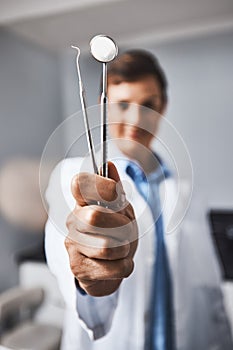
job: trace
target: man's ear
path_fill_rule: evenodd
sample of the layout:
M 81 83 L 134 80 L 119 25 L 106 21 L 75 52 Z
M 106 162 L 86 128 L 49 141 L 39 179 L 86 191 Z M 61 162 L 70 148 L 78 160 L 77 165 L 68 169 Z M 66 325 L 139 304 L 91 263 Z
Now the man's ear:
M 160 114 L 163 116 L 165 116 L 167 109 L 167 103 L 164 103 L 163 106 L 161 106 Z

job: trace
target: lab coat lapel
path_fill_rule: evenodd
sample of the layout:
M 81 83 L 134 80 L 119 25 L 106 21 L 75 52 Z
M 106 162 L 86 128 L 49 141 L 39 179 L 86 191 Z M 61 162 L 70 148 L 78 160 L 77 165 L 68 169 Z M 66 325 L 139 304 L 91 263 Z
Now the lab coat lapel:
M 179 273 L 179 250 L 181 235 L 180 227 L 177 224 L 181 218 L 182 211 L 182 207 L 178 208 L 179 203 L 177 202 L 178 194 L 178 187 L 176 181 L 172 178 L 168 178 L 160 184 L 160 195 L 164 221 L 165 239 L 167 250 L 168 257 L 173 285 L 173 296 L 174 318 L 174 322 L 176 341 L 177 344 L 179 344 L 183 341 L 180 338 L 184 336 L 185 332 L 184 325 L 179 320 L 182 308 L 182 296 L 180 293 L 180 282 L 181 284 Z M 179 191 L 183 191 L 182 184 L 179 185 Z M 185 203 L 187 203 L 187 199 L 184 199 L 185 193 L 182 194 Z

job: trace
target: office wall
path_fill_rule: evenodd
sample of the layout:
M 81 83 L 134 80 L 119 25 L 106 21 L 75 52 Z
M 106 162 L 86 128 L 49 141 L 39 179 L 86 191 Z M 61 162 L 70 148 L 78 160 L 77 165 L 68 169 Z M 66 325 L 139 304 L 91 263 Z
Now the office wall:
M 156 54 L 165 70 L 169 81 L 169 103 L 167 113 L 167 118 L 176 128 L 183 138 L 188 148 L 192 161 L 194 173 L 194 188 L 202 198 L 206 209 L 210 207 L 233 207 L 233 188 L 232 184 L 233 172 L 233 165 L 231 161 L 233 145 L 232 131 L 233 127 L 233 101 L 232 97 L 233 85 L 233 72 L 232 68 L 233 56 L 233 32 L 227 32 L 216 34 L 211 34 L 157 44 L 152 44 L 146 48 Z M 64 115 L 65 119 L 80 108 L 78 93 L 74 58 L 74 54 L 70 52 L 62 58 L 62 68 L 63 94 L 65 98 L 64 105 Z M 88 54 L 81 63 L 82 71 L 85 82 L 89 104 L 95 104 L 98 92 L 99 67 Z M 82 154 L 86 149 L 85 142 L 76 152 Z M 69 137 L 72 133 L 68 124 L 66 138 L 69 144 Z M 80 122 L 80 133 L 84 130 Z
M 3 29 L 0 29 L 0 120 L 1 124 L 0 129 L 0 173 L 9 160 L 15 159 L 28 158 L 40 159 L 42 151 L 49 136 L 61 120 L 61 109 L 60 88 L 58 59 L 55 55 L 50 53 L 45 50 L 17 37 Z M 18 279 L 17 268 L 14 258 L 16 252 L 36 244 L 42 240 L 42 232 L 32 234 L 29 230 L 21 229 L 16 225 L 9 223 L 0 213 L 0 291 L 16 284 Z
M 184 139 L 190 153 L 193 165 L 194 175 L 194 187 L 204 199 L 209 207 L 233 207 L 233 188 L 232 184 L 233 172 L 233 165 L 231 161 L 233 145 L 232 131 L 233 127 L 233 120 L 232 116 L 233 104 L 232 94 L 233 88 L 233 73 L 232 69 L 233 53 L 233 32 L 224 33 L 204 36 L 187 40 L 153 47 L 153 52 L 158 55 L 167 73 L 170 87 L 169 91 L 170 99 L 167 117 L 176 127 Z

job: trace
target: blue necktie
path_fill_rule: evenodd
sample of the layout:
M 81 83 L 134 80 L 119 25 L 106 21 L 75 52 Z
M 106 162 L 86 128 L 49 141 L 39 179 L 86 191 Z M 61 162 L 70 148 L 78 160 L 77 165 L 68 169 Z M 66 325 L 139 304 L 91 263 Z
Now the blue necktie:
M 172 284 L 164 236 L 163 220 L 162 215 L 160 212 L 161 209 L 154 203 L 160 203 L 159 198 L 159 183 L 161 180 L 161 176 L 158 176 L 156 183 L 152 184 L 148 183 L 145 175 L 139 167 L 134 163 L 130 162 L 126 169 L 127 174 L 132 178 L 139 192 L 148 203 L 152 212 L 155 222 L 157 242 L 156 247 L 156 258 L 153 271 L 152 293 L 149 333 L 146 338 L 145 346 L 145 350 L 174 350 L 175 346 L 173 320 L 174 320 L 173 309 Z M 161 172 L 162 178 L 166 177 L 167 173 L 162 174 L 160 166 L 158 171 Z M 157 200 L 155 202 L 155 196 Z

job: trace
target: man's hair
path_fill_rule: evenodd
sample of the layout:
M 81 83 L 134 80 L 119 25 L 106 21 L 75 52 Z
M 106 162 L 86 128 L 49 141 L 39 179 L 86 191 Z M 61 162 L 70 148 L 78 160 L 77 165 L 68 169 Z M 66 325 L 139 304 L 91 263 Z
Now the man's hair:
M 167 80 L 164 72 L 159 63 L 158 59 L 154 55 L 147 51 L 138 49 L 134 50 L 127 51 L 120 55 L 113 61 L 108 65 L 108 84 L 119 84 L 125 81 L 128 82 L 132 82 L 137 81 L 141 79 L 146 76 L 153 76 L 156 80 L 160 86 L 162 96 L 163 104 L 167 104 Z

